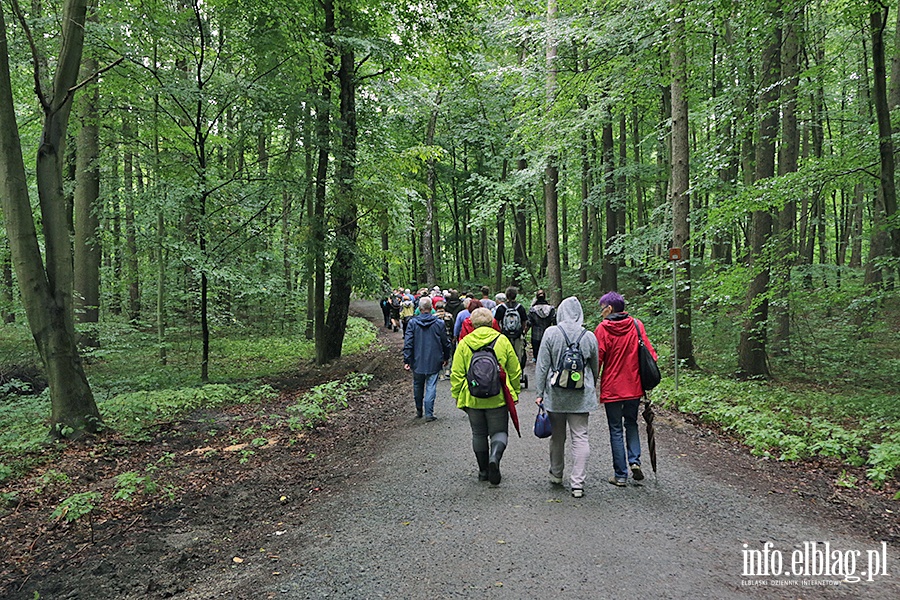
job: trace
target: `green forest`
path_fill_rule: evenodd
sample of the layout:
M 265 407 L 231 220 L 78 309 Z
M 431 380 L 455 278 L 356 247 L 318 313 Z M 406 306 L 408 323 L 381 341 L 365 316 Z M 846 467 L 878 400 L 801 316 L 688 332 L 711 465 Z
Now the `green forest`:
M 0 480 L 22 473 L 29 463 L 16 458 L 46 437 L 75 438 L 139 418 L 161 417 L 168 393 L 174 407 L 189 408 L 267 394 L 254 380 L 289 370 L 301 358 L 323 365 L 374 341 L 373 327 L 349 315 L 351 299 L 380 299 L 391 288 L 521 289 L 523 299 L 544 288 L 552 304 L 573 295 L 582 300 L 591 329 L 600 321 L 596 299 L 608 290 L 620 290 L 658 348 L 664 379 L 653 398 L 735 435 L 755 454 L 782 460 L 817 458 L 847 467 L 841 485 L 895 489 L 900 465 L 900 225 L 896 188 L 900 118 L 900 12 L 895 2 L 876 0 L 513 0 L 424 0 L 417 2 L 370 0 L 128 0 L 116 2 L 0 2 L 0 192 L 5 235 L 0 250 L 0 391 L 3 395 Z

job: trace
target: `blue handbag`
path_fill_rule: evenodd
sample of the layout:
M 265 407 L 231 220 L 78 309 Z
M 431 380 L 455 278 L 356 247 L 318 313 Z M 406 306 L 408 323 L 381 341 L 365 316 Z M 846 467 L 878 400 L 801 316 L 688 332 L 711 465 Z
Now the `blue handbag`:
M 549 416 L 545 410 L 543 404 L 538 405 L 538 413 L 535 420 L 534 429 L 534 434 L 539 438 L 546 438 L 552 436 L 552 428 Z

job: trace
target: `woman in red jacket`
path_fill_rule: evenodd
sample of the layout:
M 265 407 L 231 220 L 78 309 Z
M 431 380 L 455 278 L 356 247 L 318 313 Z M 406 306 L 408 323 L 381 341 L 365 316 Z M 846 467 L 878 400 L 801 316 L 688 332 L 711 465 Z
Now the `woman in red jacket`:
M 638 328 L 645 344 L 655 359 L 656 353 L 648 339 L 642 322 L 624 312 L 624 298 L 616 292 L 610 291 L 599 300 L 603 319 L 594 332 L 598 343 L 599 366 L 602 370 L 600 381 L 600 401 L 606 410 L 615 475 L 609 479 L 609 483 L 619 487 L 626 487 L 629 465 L 634 480 L 639 481 L 644 478 L 640 464 L 641 447 L 637 420 L 640 401 L 644 393 L 641 385 L 638 362 Z

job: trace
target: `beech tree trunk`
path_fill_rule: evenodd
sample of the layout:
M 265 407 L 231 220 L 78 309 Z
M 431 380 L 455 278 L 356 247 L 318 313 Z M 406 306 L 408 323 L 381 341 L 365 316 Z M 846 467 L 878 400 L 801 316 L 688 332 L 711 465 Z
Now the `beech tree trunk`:
M 331 269 L 331 285 L 328 314 L 323 333 L 325 344 L 324 363 L 340 357 L 345 334 L 353 285 L 359 227 L 357 219 L 358 213 L 354 189 L 354 183 L 357 155 L 357 131 L 355 98 L 356 84 L 355 57 L 352 47 L 345 43 L 340 49 L 340 66 L 338 72 L 340 103 L 340 122 L 337 130 L 339 135 L 335 209 L 338 220 L 335 232 L 335 256 Z M 341 31 L 350 32 L 353 26 L 352 8 L 345 7 L 341 15 Z
M 73 259 L 69 233 L 68 213 L 63 190 L 62 163 L 65 152 L 65 137 L 72 101 L 72 89 L 77 83 L 83 46 L 86 9 L 86 0 L 68 0 L 63 7 L 61 46 L 50 94 L 38 89 L 43 115 L 43 130 L 37 158 L 36 178 L 44 237 L 45 256 L 41 255 L 31 207 L 11 85 L 5 18 L 0 8 L 0 158 L 0 198 L 15 271 L 29 324 L 48 379 L 51 401 L 51 433 L 56 436 L 75 437 L 86 431 L 96 431 L 101 425 L 101 418 L 77 351 L 74 332 L 73 287 Z
M 769 377 L 767 354 L 768 291 L 770 279 L 770 266 L 762 253 L 772 233 L 773 219 L 771 212 L 764 210 L 756 210 L 752 213 L 750 236 L 750 262 L 755 274 L 748 288 L 745 307 L 745 318 L 742 328 L 738 350 L 738 370 L 741 375 L 747 377 Z M 781 68 L 780 60 L 781 30 L 779 26 L 773 26 L 763 51 L 760 88 L 762 92 L 760 105 L 761 115 L 755 160 L 755 180 L 760 181 L 775 176 L 776 139 L 778 134 L 779 114 L 777 83 L 779 79 Z M 780 0 L 769 0 L 768 9 L 772 23 L 780 23 Z
M 682 260 L 674 264 L 679 273 L 678 286 L 674 293 L 677 324 L 675 339 L 679 363 L 691 369 L 696 367 L 692 341 L 692 321 L 691 298 L 690 211 L 691 199 L 689 193 L 690 178 L 688 106 L 686 97 L 687 67 L 684 33 L 685 8 L 681 0 L 673 0 L 673 18 L 670 24 L 670 57 L 672 73 L 671 96 L 672 119 L 671 150 L 671 175 L 673 222 L 673 247 L 682 249 Z
M 547 276 L 549 281 L 548 300 L 556 306 L 562 301 L 562 283 L 559 226 L 558 219 L 558 193 L 559 175 L 557 162 L 558 157 L 551 155 L 548 160 L 544 175 L 545 225 L 547 260 Z M 558 7 L 557 0 L 547 0 L 547 22 L 550 33 L 548 38 L 546 56 L 547 69 L 546 92 L 546 108 L 548 112 L 555 102 L 557 87 L 557 77 L 558 67 L 557 63 L 558 43 L 554 30 L 558 16 Z
M 888 13 L 888 7 L 877 0 L 871 0 L 870 24 L 872 39 L 873 77 L 873 98 L 879 133 L 880 181 L 881 202 L 883 206 L 883 221 L 874 228 L 873 236 L 879 236 L 884 229 L 891 239 L 883 242 L 873 243 L 873 247 L 888 243 L 895 257 L 900 257 L 900 227 L 891 222 L 897 210 L 897 202 L 894 175 L 894 166 L 892 132 L 887 96 L 885 53 L 883 35 Z M 878 259 L 878 255 L 870 254 L 870 263 Z M 889 254 L 887 247 L 884 254 Z
M 99 196 L 100 192 L 99 159 L 99 129 L 97 107 L 99 100 L 99 86 L 95 83 L 82 91 L 76 103 L 78 115 L 81 125 L 76 138 L 76 172 L 73 209 L 74 237 L 74 276 L 76 317 L 78 322 L 95 324 L 99 322 L 101 247 L 99 236 L 100 220 Z M 97 59 L 89 56 L 83 63 L 81 79 L 85 80 L 97 70 Z M 96 346 L 98 342 L 95 332 L 82 334 L 80 342 L 89 346 Z
M 782 142 L 778 164 L 779 176 L 798 171 L 800 138 L 797 117 L 797 87 L 799 83 L 799 62 L 801 51 L 798 32 L 801 22 L 800 16 L 797 11 L 791 11 L 787 22 L 783 49 L 782 72 Z M 791 329 L 790 291 L 791 287 L 791 268 L 795 262 L 793 258 L 796 251 L 795 234 L 796 212 L 796 201 L 790 198 L 779 213 L 777 224 L 777 241 L 780 250 L 776 253 L 775 276 L 775 284 L 779 301 L 774 309 L 773 339 L 772 350 L 775 355 L 784 355 L 790 353 Z
M 422 229 L 423 257 L 426 284 L 429 288 L 437 283 L 434 230 L 436 225 L 435 216 L 436 186 L 437 181 L 436 174 L 436 160 L 432 157 L 428 157 L 426 161 L 426 184 L 427 188 L 426 205 L 426 220 Z M 438 114 L 438 109 L 442 100 L 442 92 L 438 91 L 429 119 L 426 132 L 425 145 L 429 148 L 433 145 Z

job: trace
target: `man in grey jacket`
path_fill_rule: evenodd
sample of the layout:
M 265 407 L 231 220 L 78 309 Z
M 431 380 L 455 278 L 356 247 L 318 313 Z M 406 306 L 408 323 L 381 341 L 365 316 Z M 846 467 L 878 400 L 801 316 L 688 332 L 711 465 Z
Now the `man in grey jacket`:
M 578 498 L 583 497 L 585 474 L 590 451 L 588 436 L 588 414 L 599 407 L 595 388 L 599 369 L 597 342 L 595 337 L 583 328 L 583 309 L 578 299 L 573 296 L 562 301 L 556 312 L 557 325 L 549 327 L 544 333 L 536 364 L 536 404 L 543 404 L 549 415 L 552 427 L 552 435 L 550 441 L 550 482 L 557 485 L 562 485 L 565 462 L 565 446 L 567 431 L 571 435 L 573 463 L 570 474 L 572 496 Z M 577 344 L 583 360 L 583 385 L 573 389 L 559 387 L 553 383 L 568 343 Z

